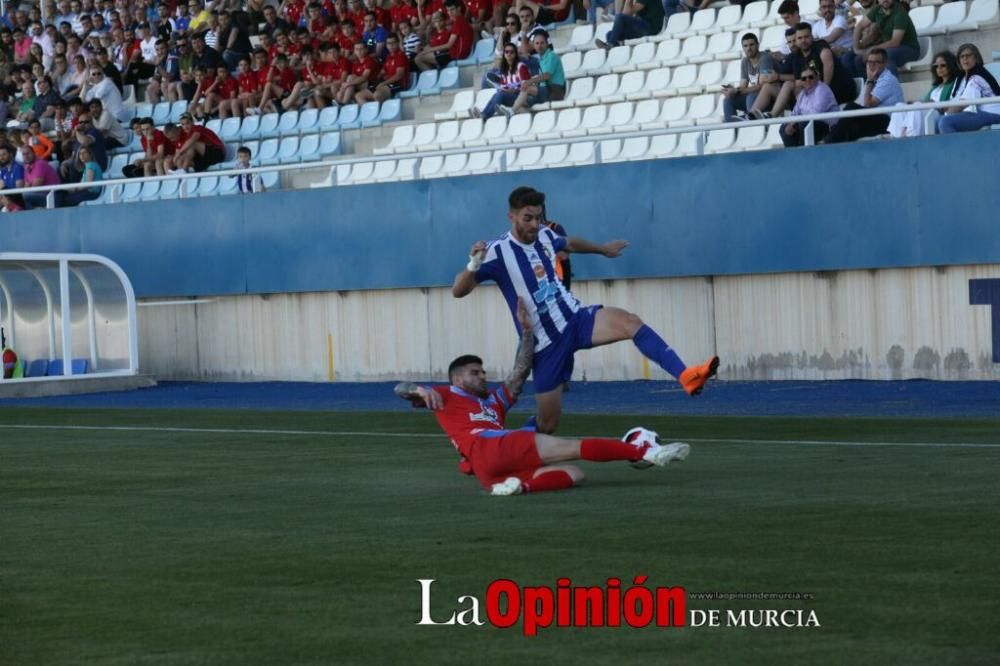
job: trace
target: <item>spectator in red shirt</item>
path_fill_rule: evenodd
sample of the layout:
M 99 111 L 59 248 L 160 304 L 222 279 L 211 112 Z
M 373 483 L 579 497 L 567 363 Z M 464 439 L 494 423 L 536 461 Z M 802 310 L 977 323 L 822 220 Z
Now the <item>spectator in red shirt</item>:
M 352 103 L 357 92 L 366 89 L 376 78 L 380 69 L 378 63 L 369 55 L 367 46 L 363 42 L 359 42 L 354 45 L 354 55 L 355 59 L 351 73 L 342 84 L 337 99 L 341 105 Z
M 198 65 L 194 71 L 195 82 L 197 87 L 188 107 L 188 111 L 198 118 L 204 118 L 213 110 L 209 105 L 208 94 L 215 84 L 214 71 L 210 70 L 205 65 Z
M 173 152 L 173 147 L 163 132 L 155 128 L 152 118 L 146 117 L 140 120 L 141 144 L 145 153 L 144 157 L 133 164 L 138 169 L 142 169 L 144 176 L 166 175 L 166 160 Z
M 519 9 L 523 7 L 529 7 L 535 15 L 536 20 L 539 25 L 548 25 L 564 21 L 568 16 L 570 8 L 570 0 L 517 0 L 516 5 Z
M 354 45 L 357 41 L 357 37 L 355 34 L 355 25 L 351 19 L 346 19 L 341 22 L 341 32 L 336 38 L 342 52 L 349 54 L 352 52 Z
M 447 29 L 445 16 L 439 12 L 433 15 L 428 44 L 414 59 L 416 66 L 422 71 L 442 68 L 450 62 L 449 49 L 452 36 Z
M 283 54 L 278 53 L 269 71 L 267 84 L 263 87 L 260 108 L 262 112 L 269 113 L 284 111 L 282 103 L 291 93 L 297 81 L 296 73 L 288 65 L 288 58 Z
M 314 91 L 322 82 L 321 76 L 317 69 L 317 64 L 312 49 L 303 51 L 303 66 L 300 73 L 301 80 L 295 83 L 290 94 L 282 103 L 283 110 L 289 110 L 298 109 L 301 105 L 303 99 L 312 95 Z
M 257 72 L 252 71 L 249 57 L 242 57 L 239 62 L 237 79 L 238 87 L 237 97 L 232 103 L 234 115 L 244 116 L 248 109 L 255 108 L 259 105 L 261 85 Z
M 225 146 L 221 139 L 214 132 L 203 126 L 194 124 L 193 117 L 186 113 L 180 117 L 181 126 L 179 130 L 174 125 L 169 125 L 170 131 L 173 136 L 167 135 L 175 144 L 175 152 L 172 160 L 173 168 L 186 170 L 192 168 L 197 172 L 203 172 L 213 165 L 223 162 L 225 158 Z
M 409 23 L 416 18 L 416 10 L 414 6 L 408 4 L 402 0 L 390 0 L 390 7 L 389 11 L 390 19 L 390 31 L 396 33 L 400 30 L 399 25 L 402 23 Z
M 492 4 L 491 0 L 465 0 L 465 5 L 467 13 L 467 20 L 470 24 L 472 29 L 473 35 L 478 35 L 485 31 L 488 35 L 492 33 L 493 25 L 493 17 Z
M 400 49 L 398 37 L 394 34 L 390 34 L 385 41 L 388 53 L 383 64 L 382 80 L 375 86 L 360 90 L 355 97 L 356 103 L 361 104 L 371 101 L 383 102 L 407 88 L 409 83 L 409 61 L 407 57 Z
M 228 69 L 224 64 L 216 68 L 216 77 L 213 86 L 208 92 L 206 106 L 215 109 L 220 119 L 224 119 L 232 115 L 240 118 L 240 113 L 237 98 L 239 91 L 239 85 L 238 80 L 230 76 Z
M 352 64 L 347 58 L 341 56 L 339 46 L 335 41 L 323 46 L 321 53 L 321 59 L 316 68 L 320 81 L 308 104 L 314 108 L 321 109 L 333 103 L 336 99 L 341 86 L 346 78 L 351 74 Z

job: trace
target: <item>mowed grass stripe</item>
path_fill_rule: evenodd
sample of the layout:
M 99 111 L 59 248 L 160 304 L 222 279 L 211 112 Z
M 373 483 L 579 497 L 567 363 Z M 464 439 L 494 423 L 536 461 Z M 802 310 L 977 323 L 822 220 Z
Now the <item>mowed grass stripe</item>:
M 31 430 L 62 430 L 185 433 L 205 433 L 230 435 L 307 436 L 342 437 L 403 438 L 439 438 L 444 436 L 440 433 L 409 433 L 370 431 L 339 431 L 233 428 L 213 428 L 162 426 L 115 426 L 69 425 L 13 424 L 4 427 L 12 429 Z M 829 446 L 886 446 L 924 448 L 1000 448 L 1000 443 L 954 442 L 901 442 L 822 440 L 769 439 L 715 438 L 681 438 L 686 442 L 749 444 L 779 444 Z

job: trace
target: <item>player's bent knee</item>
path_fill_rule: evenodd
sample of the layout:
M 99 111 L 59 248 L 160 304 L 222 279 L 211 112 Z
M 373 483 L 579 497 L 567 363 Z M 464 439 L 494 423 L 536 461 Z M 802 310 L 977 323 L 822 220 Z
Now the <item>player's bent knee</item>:
M 627 313 L 623 323 L 625 331 L 629 338 L 634 337 L 637 332 L 641 329 L 644 324 L 643 320 L 637 315 L 633 313 Z

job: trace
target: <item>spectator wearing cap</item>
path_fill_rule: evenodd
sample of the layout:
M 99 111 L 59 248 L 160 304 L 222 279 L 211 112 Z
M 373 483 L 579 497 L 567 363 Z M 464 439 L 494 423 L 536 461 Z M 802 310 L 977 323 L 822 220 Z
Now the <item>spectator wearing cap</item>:
M 132 53 L 124 74 L 124 80 L 127 84 L 136 85 L 142 80 L 151 79 L 155 73 L 157 56 L 156 51 L 156 38 L 152 35 L 149 23 L 144 23 L 139 26 L 139 49 Z
M 658 34 L 663 27 L 664 13 L 663 5 L 661 0 L 625 0 L 620 11 L 616 15 L 611 29 L 606 34 L 605 41 L 598 39 L 594 41 L 598 47 L 606 49 L 621 45 L 625 40 Z
M 26 144 L 21 147 L 21 155 L 23 163 L 24 177 L 24 187 L 30 187 L 48 186 L 62 184 L 59 176 L 48 161 L 37 158 L 33 148 Z M 46 207 L 47 190 L 39 192 L 32 192 L 23 194 L 26 209 Z
M 225 161 L 225 146 L 221 139 L 214 132 L 203 126 L 195 124 L 190 114 L 182 114 L 180 121 L 181 126 L 172 138 L 168 133 L 168 137 L 174 142 L 175 148 L 173 156 L 170 160 L 174 169 L 192 169 L 196 172 L 202 172 L 214 165 Z
M 103 105 L 113 116 L 119 119 L 123 118 L 124 108 L 121 93 L 111 80 L 106 77 L 103 70 L 95 65 L 88 68 L 88 77 L 81 90 L 81 97 L 86 103 L 94 99 L 100 99 Z

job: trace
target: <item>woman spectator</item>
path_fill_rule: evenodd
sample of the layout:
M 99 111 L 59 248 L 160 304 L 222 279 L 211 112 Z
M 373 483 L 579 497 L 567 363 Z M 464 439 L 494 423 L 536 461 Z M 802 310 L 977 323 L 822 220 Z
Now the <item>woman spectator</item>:
M 798 116 L 832 112 L 838 111 L 839 107 L 832 90 L 821 78 L 816 69 L 806 68 L 800 74 L 802 89 L 799 93 L 791 115 Z M 806 122 L 783 124 L 780 132 L 783 143 L 787 147 L 804 146 L 804 135 L 807 124 Z M 836 120 L 828 121 L 813 121 L 814 127 L 814 141 L 818 142 L 825 137 Z
M 76 189 L 61 191 L 58 206 L 63 207 L 77 206 L 82 202 L 96 199 L 101 195 L 102 187 L 93 185 L 100 182 L 103 178 L 102 169 L 96 161 L 89 147 L 81 145 L 77 152 L 74 167 L 82 174 L 80 182 L 92 186 Z
M 921 101 L 926 102 L 940 102 L 950 100 L 956 91 L 956 85 L 961 74 L 960 68 L 956 56 L 949 51 L 943 51 L 934 56 L 932 67 L 933 79 L 932 87 Z M 940 115 L 936 110 L 928 111 L 915 111 L 892 113 L 888 130 L 893 137 L 899 138 L 914 136 L 920 136 L 925 134 L 926 119 L 930 116 L 936 122 Z
M 85 60 L 82 55 L 78 55 L 73 58 L 73 66 L 71 70 L 70 78 L 72 85 L 63 96 L 66 100 L 82 95 L 84 85 L 88 82 L 89 71 Z
M 498 69 L 499 77 L 497 84 L 498 89 L 482 111 L 475 107 L 470 110 L 473 117 L 481 117 L 487 119 L 493 116 L 501 105 L 512 107 L 520 92 L 522 82 L 527 80 L 532 76 L 526 64 L 519 59 L 517 46 L 509 42 L 503 49 L 503 58 Z
M 957 91 L 952 99 L 968 101 L 990 97 L 1000 96 L 1000 87 L 994 77 L 984 67 L 982 57 L 977 47 L 969 42 L 958 48 L 958 61 L 963 74 L 957 85 Z M 974 131 L 987 126 L 1000 123 L 1000 103 L 949 108 L 938 121 L 937 128 L 940 133 L 948 133 Z

